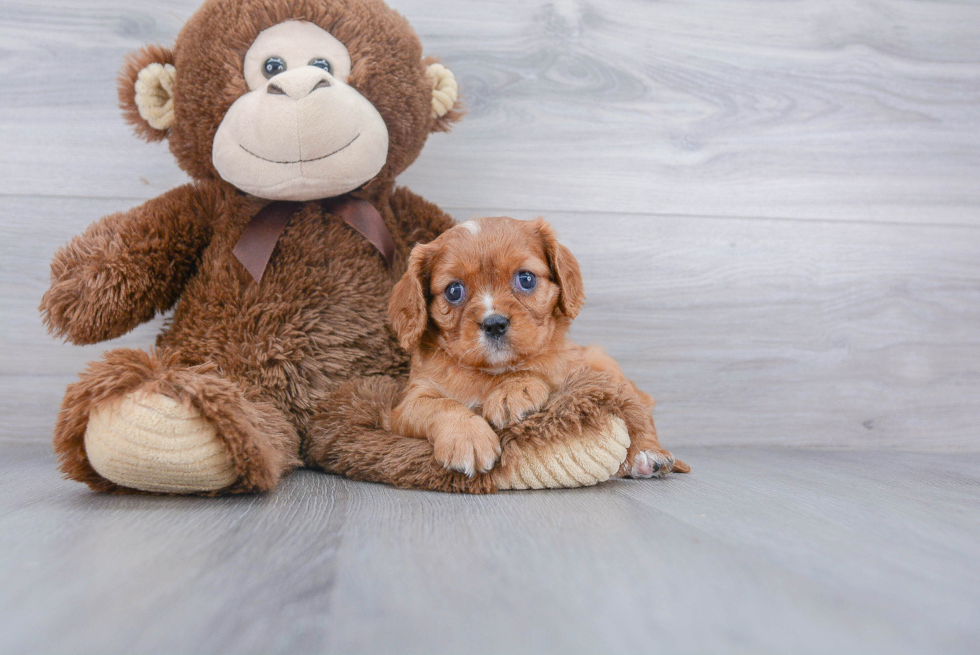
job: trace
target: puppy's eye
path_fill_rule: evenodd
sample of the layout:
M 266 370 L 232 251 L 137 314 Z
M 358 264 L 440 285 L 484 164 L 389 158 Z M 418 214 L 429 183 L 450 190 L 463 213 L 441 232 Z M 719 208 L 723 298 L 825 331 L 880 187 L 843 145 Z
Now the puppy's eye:
M 263 73 L 266 78 L 270 78 L 286 70 L 286 65 L 283 59 L 279 57 L 273 56 L 266 60 L 263 65 Z
M 458 282 L 453 282 L 448 285 L 444 291 L 444 296 L 448 302 L 455 305 L 461 303 L 465 295 L 465 289 L 462 283 Z
M 525 291 L 533 291 L 537 285 L 537 278 L 535 274 L 529 271 L 521 270 L 515 276 L 515 283 L 518 289 Z
M 327 72 L 331 72 L 332 68 L 328 60 L 324 58 L 315 58 L 310 61 L 308 65 L 319 67 Z

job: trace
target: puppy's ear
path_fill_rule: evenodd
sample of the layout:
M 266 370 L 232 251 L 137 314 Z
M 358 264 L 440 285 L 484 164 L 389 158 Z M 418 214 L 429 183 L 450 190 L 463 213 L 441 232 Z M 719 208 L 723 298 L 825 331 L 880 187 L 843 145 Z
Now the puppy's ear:
M 176 72 L 172 50 L 163 46 L 150 45 L 128 55 L 118 78 L 118 93 L 125 120 L 132 125 L 139 136 L 150 142 L 166 139 L 174 119 L 173 89 Z
M 560 289 L 560 295 L 558 301 L 558 309 L 568 318 L 573 319 L 577 316 L 585 300 L 584 286 L 578 262 L 568 248 L 558 243 L 554 229 L 542 218 L 538 218 L 530 223 L 530 227 L 539 235 L 554 280 Z
M 398 337 L 401 347 L 410 352 L 417 348 L 428 324 L 427 300 L 428 290 L 429 265 L 433 248 L 428 244 L 418 244 L 412 250 L 406 272 L 393 289 L 389 306 L 389 319 Z

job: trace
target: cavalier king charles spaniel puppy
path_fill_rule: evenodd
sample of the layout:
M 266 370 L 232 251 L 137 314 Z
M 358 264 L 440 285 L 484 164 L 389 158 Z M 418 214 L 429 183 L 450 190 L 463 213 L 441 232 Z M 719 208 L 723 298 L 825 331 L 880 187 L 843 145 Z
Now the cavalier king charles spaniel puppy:
M 389 316 L 402 346 L 413 355 L 408 387 L 391 416 L 391 429 L 399 434 L 430 439 L 439 464 L 468 475 L 491 470 L 502 451 L 495 431 L 540 409 L 570 373 L 584 366 L 610 375 L 619 390 L 631 444 L 619 475 L 640 478 L 663 477 L 672 471 L 687 472 L 691 469 L 660 446 L 652 417 L 653 400 L 626 378 L 617 363 L 597 347 L 576 345 L 565 336 L 585 299 L 579 264 L 568 249 L 558 243 L 552 227 L 541 218 L 527 222 L 505 217 L 474 219 L 455 226 L 430 243 L 414 246 L 406 273 L 393 289 Z

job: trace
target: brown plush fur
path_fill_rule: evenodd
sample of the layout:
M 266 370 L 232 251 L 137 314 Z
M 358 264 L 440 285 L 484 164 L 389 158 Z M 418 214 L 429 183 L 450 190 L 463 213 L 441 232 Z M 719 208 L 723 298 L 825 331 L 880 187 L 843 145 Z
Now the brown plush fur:
M 41 303 L 42 318 L 52 332 L 77 344 L 91 344 L 118 337 L 173 306 L 196 269 L 197 262 L 213 233 L 213 226 L 203 204 L 207 189 L 200 185 L 184 185 L 129 211 L 110 215 L 95 223 L 58 252 L 51 265 L 51 285 Z
M 131 349 L 118 349 L 106 353 L 102 361 L 90 364 L 77 383 L 69 385 L 55 430 L 54 447 L 60 458 L 62 470 L 71 478 L 88 483 L 92 488 L 101 491 L 120 491 L 124 490 L 99 476 L 87 461 L 84 448 L 84 432 L 92 407 L 136 389 L 164 394 L 179 401 L 189 402 L 210 421 L 232 455 L 240 479 L 226 493 L 261 491 L 271 489 L 282 475 L 301 463 L 296 455 L 299 445 L 298 434 L 286 416 L 263 397 L 258 389 L 245 389 L 215 374 L 215 367 L 209 364 L 193 367 L 181 366 L 175 354 L 159 355 Z
M 379 0 L 207 0 L 182 30 L 173 49 L 149 47 L 132 56 L 121 73 L 120 96 L 126 117 L 149 141 L 166 137 L 177 162 L 195 180 L 129 211 L 104 217 L 58 252 L 52 264 L 52 283 L 40 307 L 47 328 L 74 343 L 95 343 L 121 335 L 160 312 L 176 307 L 152 354 L 123 349 L 110 351 L 67 390 L 55 431 L 55 447 L 65 474 L 98 490 L 121 490 L 91 469 L 83 449 L 90 408 L 136 389 L 159 392 L 191 403 L 218 428 L 239 473 L 239 480 L 223 492 L 265 491 L 299 463 L 365 480 L 443 491 L 491 492 L 497 489 L 489 475 L 470 479 L 446 472 L 433 461 L 431 446 L 425 441 L 391 434 L 385 421 L 409 370 L 409 356 L 401 349 L 386 317 L 391 287 L 405 270 L 411 245 L 431 240 L 454 224 L 448 214 L 405 189 L 394 189 L 394 177 L 418 157 L 429 132 L 444 130 L 460 116 L 456 109 L 437 121 L 431 117 L 431 90 L 419 41 L 405 20 Z M 268 201 L 244 194 L 218 177 L 211 160 L 213 137 L 228 107 L 245 89 L 241 59 L 258 32 L 289 18 L 315 22 L 345 43 L 353 60 L 349 83 L 374 104 L 387 124 L 390 142 L 387 164 L 374 180 L 353 194 L 375 205 L 397 243 L 391 269 L 365 239 L 317 203 L 308 203 L 293 215 L 278 243 L 261 283 L 256 283 L 231 253 L 247 223 Z M 154 61 L 175 64 L 174 122 L 165 133 L 148 127 L 135 108 L 132 89 L 139 68 Z M 575 401 L 558 393 L 554 401 L 556 426 L 574 424 Z M 600 420 L 617 409 L 611 400 L 596 399 L 589 420 Z M 561 430 L 538 424 L 535 434 L 555 434 Z M 517 442 L 532 437 L 525 431 L 503 439 Z
M 585 369 L 607 375 L 616 392 L 608 399 L 618 405 L 632 441 L 621 473 L 643 477 L 690 469 L 660 446 L 652 418 L 653 400 L 625 377 L 617 363 L 598 348 L 577 346 L 565 336 L 585 299 L 580 269 L 572 253 L 559 243 L 550 225 L 542 219 L 526 222 L 504 217 L 475 219 L 450 229 L 431 243 L 414 247 L 407 273 L 394 288 L 389 312 L 403 346 L 413 352 L 412 370 L 405 397 L 392 413 L 392 429 L 402 434 L 431 440 L 437 460 L 448 468 L 471 474 L 491 470 L 501 449 L 493 427 L 500 429 L 539 411 L 572 373 Z M 490 317 L 508 321 L 504 332 L 493 338 L 484 323 Z M 520 274 L 534 275 L 533 289 L 520 289 L 517 279 Z M 654 454 L 653 461 L 669 464 L 664 470 L 636 457 L 641 453 Z M 462 290 L 458 301 L 450 301 L 444 292 L 451 284 Z
M 352 70 L 347 82 L 375 106 L 387 125 L 390 143 L 387 165 L 370 186 L 376 192 L 383 193 L 398 174 L 415 161 L 431 131 L 444 131 L 459 115 L 458 110 L 438 121 L 431 118 L 431 85 L 426 78 L 422 47 L 414 31 L 404 18 L 379 0 L 208 0 L 198 9 L 180 32 L 173 51 L 173 62 L 178 71 L 175 89 L 175 121 L 167 138 L 179 165 L 195 180 L 220 180 L 212 164 L 211 150 L 215 129 L 233 102 L 247 90 L 242 68 L 243 56 L 259 31 L 287 20 L 305 20 L 320 26 L 346 45 L 352 60 Z M 136 78 L 132 66 L 122 71 L 127 83 L 131 87 Z M 127 111 L 126 116 L 138 127 L 144 124 L 141 118 Z

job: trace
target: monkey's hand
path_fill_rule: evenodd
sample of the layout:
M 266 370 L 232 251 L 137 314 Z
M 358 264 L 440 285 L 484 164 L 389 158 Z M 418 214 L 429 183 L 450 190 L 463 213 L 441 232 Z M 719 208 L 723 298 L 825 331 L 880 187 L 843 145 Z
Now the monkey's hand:
M 76 344 L 88 344 L 118 337 L 174 305 L 210 237 L 210 229 L 203 224 L 197 188 L 190 185 L 175 189 L 128 212 L 110 215 L 97 222 L 58 251 L 51 265 L 51 286 L 44 295 L 39 309 L 49 331 Z

